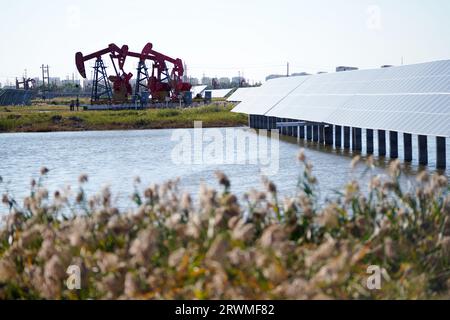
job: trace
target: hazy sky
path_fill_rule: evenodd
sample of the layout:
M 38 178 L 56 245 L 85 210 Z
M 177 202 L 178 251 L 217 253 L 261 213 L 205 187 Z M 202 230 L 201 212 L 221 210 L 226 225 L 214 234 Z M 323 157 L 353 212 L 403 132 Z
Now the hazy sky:
M 131 50 L 139 52 L 147 42 L 153 42 L 154 49 L 173 57 L 179 57 L 187 63 L 189 75 L 201 77 L 203 73 L 209 76 L 236 76 L 240 70 L 250 80 L 263 80 L 266 75 L 273 73 L 285 73 L 286 61 L 290 62 L 292 72 L 332 71 L 336 65 L 349 65 L 364 68 L 373 68 L 385 64 L 399 65 L 403 56 L 406 64 L 450 58 L 450 0 L 444 0 L 271 0 L 228 0 L 224 1 L 190 0 L 154 1 L 150 0 L 66 1 L 42 1 L 21 0 L 4 3 L 0 12 L 1 29 L 0 72 L 0 82 L 4 84 L 7 77 L 11 81 L 27 69 L 29 76 L 39 76 L 41 63 L 49 64 L 51 76 L 65 78 L 75 72 L 74 53 L 80 50 L 85 54 L 101 49 L 113 42 L 119 45 L 128 44 Z M 135 61 L 129 60 L 128 71 L 135 73 Z

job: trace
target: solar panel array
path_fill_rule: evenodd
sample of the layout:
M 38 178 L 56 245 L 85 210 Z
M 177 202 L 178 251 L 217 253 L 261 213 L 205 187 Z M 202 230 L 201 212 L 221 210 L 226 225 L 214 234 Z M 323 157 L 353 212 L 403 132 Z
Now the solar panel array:
M 31 100 L 34 96 L 35 94 L 36 93 L 30 90 L 12 89 L 5 89 L 1 90 L 0 88 L 0 105 L 4 106 L 13 105 L 29 105 L 31 104 Z
M 296 77 L 274 79 L 267 82 L 255 92 L 254 96 L 247 97 L 232 111 L 243 113 L 334 124 L 362 128 L 388 130 L 417 134 L 450 137 L 450 60 L 433 62 L 403 66 L 369 70 L 351 71 Z

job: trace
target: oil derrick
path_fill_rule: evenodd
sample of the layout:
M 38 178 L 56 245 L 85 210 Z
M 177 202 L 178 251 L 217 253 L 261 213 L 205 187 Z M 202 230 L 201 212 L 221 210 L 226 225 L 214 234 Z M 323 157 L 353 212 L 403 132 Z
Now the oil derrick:
M 111 88 L 106 71 L 106 68 L 102 59 L 98 57 L 95 62 L 91 96 L 91 103 L 97 103 L 105 100 L 110 104 L 112 99 Z
M 33 89 L 35 86 L 35 80 L 30 78 L 23 77 L 21 81 L 19 81 L 16 77 L 16 89 L 20 89 L 29 90 Z
M 148 68 L 143 60 L 140 60 L 138 64 L 137 71 L 137 76 L 135 88 L 134 101 L 132 102 L 136 103 L 138 101 L 142 102 L 144 104 L 147 102 L 149 94 L 148 85 L 147 81 L 149 78 Z

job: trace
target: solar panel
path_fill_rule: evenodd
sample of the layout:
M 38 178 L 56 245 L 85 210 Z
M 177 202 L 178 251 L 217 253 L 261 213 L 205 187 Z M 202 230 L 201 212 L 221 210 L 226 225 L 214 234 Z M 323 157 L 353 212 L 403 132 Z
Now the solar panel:
M 297 77 L 290 77 L 273 79 L 268 81 L 258 89 L 257 94 L 248 97 L 233 109 L 233 112 L 246 113 L 248 114 L 263 115 L 267 112 L 289 94 L 293 90 L 305 82 L 308 76 L 299 76 Z
M 206 85 L 201 85 L 197 86 L 193 86 L 191 89 L 193 99 L 194 98 L 199 94 L 202 94 L 203 92 L 207 87 Z
M 372 129 L 380 129 L 425 135 L 444 136 L 450 136 L 450 95 L 438 95 L 431 94 L 427 95 L 366 95 L 354 96 L 341 107 L 327 117 L 325 122 L 340 125 Z
M 337 95 L 289 95 L 280 102 L 281 103 L 266 113 L 267 116 L 294 119 L 305 120 L 313 122 L 325 122 L 330 114 L 332 114 L 336 108 L 349 99 L 349 96 Z M 291 106 L 295 105 L 295 107 Z
M 254 96 L 256 93 L 257 95 L 256 90 L 260 87 L 247 87 L 245 88 L 238 88 L 231 96 L 227 98 L 227 101 L 236 102 L 241 102 L 249 97 Z
M 233 89 L 216 89 L 214 90 L 210 90 L 212 95 L 212 98 L 223 98 L 227 96 Z
M 294 119 L 364 128 L 388 130 L 427 135 L 444 136 L 450 136 L 450 60 L 396 67 L 369 70 L 351 71 L 323 74 L 304 77 L 304 81 L 288 92 L 287 88 L 292 88 L 294 81 L 284 78 L 278 79 L 277 86 L 270 85 L 270 81 L 262 86 L 256 97 L 246 99 L 232 111 L 239 112 Z M 277 88 L 283 88 L 276 92 Z

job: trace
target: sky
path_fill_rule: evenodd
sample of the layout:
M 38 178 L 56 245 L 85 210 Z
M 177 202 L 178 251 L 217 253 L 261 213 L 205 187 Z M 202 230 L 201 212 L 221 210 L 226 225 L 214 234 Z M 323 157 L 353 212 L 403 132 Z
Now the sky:
M 186 63 L 188 76 L 233 77 L 241 73 L 251 82 L 262 81 L 269 74 L 286 73 L 286 65 L 289 61 L 291 72 L 305 72 L 333 71 L 337 65 L 355 66 L 363 69 L 379 67 L 386 64 L 396 65 L 417 63 L 450 58 L 450 1 L 446 0 L 274 0 L 228 0 L 224 1 L 198 0 L 176 0 L 166 1 L 140 0 L 76 1 L 72 0 L 44 1 L 21 0 L 8 2 L 0 12 L 0 82 L 12 81 L 26 70 L 28 76 L 39 76 L 41 64 L 50 65 L 50 76 L 57 76 L 63 79 L 73 76 L 78 77 L 73 57 L 77 51 L 88 54 L 106 47 L 110 43 L 127 44 L 132 51 L 140 52 L 147 42 L 151 42 L 155 50 L 175 58 L 180 58 Z M 125 70 L 136 74 L 136 61 L 128 59 Z

